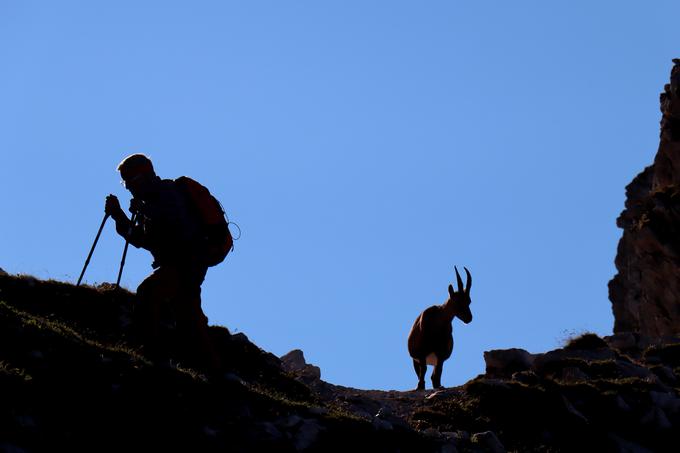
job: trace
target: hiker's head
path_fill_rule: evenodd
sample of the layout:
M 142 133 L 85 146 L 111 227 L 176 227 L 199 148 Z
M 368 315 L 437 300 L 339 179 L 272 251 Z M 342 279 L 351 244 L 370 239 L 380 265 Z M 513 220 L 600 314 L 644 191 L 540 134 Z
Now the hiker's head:
M 155 173 L 151 160 L 146 156 L 142 154 L 134 154 L 127 157 L 119 164 L 117 168 L 121 175 L 125 187 L 131 192 L 133 196 L 143 198 L 151 189 L 158 178 Z

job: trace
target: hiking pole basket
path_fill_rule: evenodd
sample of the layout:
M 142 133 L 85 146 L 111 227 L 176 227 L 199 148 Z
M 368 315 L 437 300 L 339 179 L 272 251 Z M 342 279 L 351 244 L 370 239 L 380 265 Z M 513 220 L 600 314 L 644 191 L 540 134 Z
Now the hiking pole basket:
M 123 253 L 119 271 L 116 284 L 115 289 L 118 289 L 120 282 L 126 258 L 128 248 L 129 244 L 129 237 L 132 232 L 132 230 L 135 225 L 138 213 L 134 212 L 131 217 L 130 223 L 130 227 L 128 231 L 128 235 L 127 235 Z
M 89 264 L 91 257 L 92 256 L 99 239 L 102 231 L 108 218 L 109 218 L 109 214 L 105 214 L 100 226 L 93 244 L 87 258 L 81 273 L 77 282 L 76 287 L 80 285 L 85 272 Z

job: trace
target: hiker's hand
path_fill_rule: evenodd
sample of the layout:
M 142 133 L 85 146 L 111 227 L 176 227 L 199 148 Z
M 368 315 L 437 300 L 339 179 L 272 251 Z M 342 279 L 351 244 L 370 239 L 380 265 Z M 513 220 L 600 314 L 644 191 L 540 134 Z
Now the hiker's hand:
M 114 218 L 114 220 L 120 217 L 120 214 L 124 214 L 120 206 L 119 201 L 115 195 L 109 195 L 106 197 L 105 208 L 105 213 L 109 215 Z
M 141 211 L 144 204 L 142 201 L 134 198 L 130 199 L 130 204 L 129 211 L 134 214 L 134 213 L 138 213 Z

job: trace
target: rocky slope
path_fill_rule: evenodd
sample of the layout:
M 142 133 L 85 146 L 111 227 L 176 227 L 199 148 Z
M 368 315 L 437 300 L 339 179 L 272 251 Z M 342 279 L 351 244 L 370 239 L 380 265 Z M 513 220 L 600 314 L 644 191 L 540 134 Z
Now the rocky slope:
M 308 376 L 301 376 L 322 399 L 340 404 L 347 410 L 383 429 L 407 425 L 431 438 L 446 441 L 458 451 L 550 451 L 653 452 L 676 451 L 680 440 L 680 396 L 680 339 L 658 339 L 654 341 L 629 333 L 602 338 L 590 333 L 573 339 L 563 348 L 539 354 L 532 354 L 520 349 L 485 351 L 486 373 L 460 387 L 426 392 L 365 391 L 331 385 L 319 380 L 311 382 Z
M 107 284 L 99 288 L 80 287 L 53 281 L 41 281 L 31 277 L 0 275 L 0 452 L 45 451 L 216 451 L 245 452 L 346 451 L 357 446 L 357 440 L 374 451 L 441 451 L 442 441 L 428 438 L 408 427 L 380 430 L 331 401 L 324 400 L 283 370 L 279 359 L 255 346 L 242 334 L 231 335 L 224 327 L 211 327 L 211 334 L 228 368 L 221 374 L 205 376 L 201 371 L 184 367 L 179 356 L 173 360 L 153 363 L 141 355 L 129 336 L 129 317 L 133 299 L 129 292 L 112 290 Z
M 323 382 L 319 368 L 305 363 L 302 351 L 294 351 L 280 359 L 254 345 L 242 334 L 232 335 L 222 327 L 210 328 L 228 369 L 216 376 L 182 366 L 181 359 L 156 364 L 143 357 L 128 336 L 132 294 L 107 288 L 75 287 L 69 284 L 0 274 L 0 451 L 103 451 L 112 450 L 269 451 L 492 452 L 515 451 L 673 451 L 680 440 L 680 340 L 654 339 L 629 333 L 602 338 L 590 334 L 573 340 L 565 348 L 536 355 L 517 349 L 485 351 L 487 371 L 463 386 L 435 391 L 385 391 L 353 389 Z
M 615 319 L 614 332 L 631 331 L 654 337 L 680 334 L 680 303 L 678 299 L 680 292 L 680 65 L 680 60 L 675 59 L 670 82 L 665 86 L 660 98 L 662 116 L 661 120 L 660 143 L 653 165 L 646 168 L 627 186 L 625 209 L 617 220 L 617 225 L 624 230 L 615 261 L 618 273 L 609 284 L 609 292 Z

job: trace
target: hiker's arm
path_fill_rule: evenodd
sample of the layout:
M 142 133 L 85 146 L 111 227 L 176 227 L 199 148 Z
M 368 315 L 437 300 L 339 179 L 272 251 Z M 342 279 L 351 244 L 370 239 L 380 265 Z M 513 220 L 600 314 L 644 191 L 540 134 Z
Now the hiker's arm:
M 144 236 L 143 227 L 136 225 L 132 225 L 131 221 L 122 209 L 116 196 L 110 195 L 106 197 L 105 212 L 111 216 L 116 223 L 116 230 L 122 237 L 127 239 L 132 245 L 138 248 L 144 246 Z

